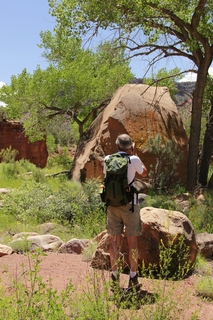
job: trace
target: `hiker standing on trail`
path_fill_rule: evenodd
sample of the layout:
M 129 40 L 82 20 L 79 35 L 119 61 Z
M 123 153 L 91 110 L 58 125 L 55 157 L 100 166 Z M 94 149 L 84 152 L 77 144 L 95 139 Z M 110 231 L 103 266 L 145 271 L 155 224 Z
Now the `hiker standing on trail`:
M 121 240 L 121 236 L 125 228 L 129 251 L 130 275 L 128 288 L 139 288 L 140 286 L 137 273 L 138 265 L 138 248 L 137 237 L 141 235 L 141 230 L 140 209 L 136 195 L 137 194 L 133 194 L 134 203 L 132 207 L 131 200 L 129 200 L 123 204 L 119 204 L 115 206 L 106 201 L 107 205 L 107 231 L 112 237 L 110 244 L 110 250 L 109 248 L 111 267 L 112 272 L 111 275 L 111 287 L 112 291 L 119 287 L 119 272 L 118 268 L 119 262 L 119 255 Z M 144 178 L 147 174 L 147 169 L 138 156 L 133 155 L 134 145 L 130 136 L 126 134 L 122 134 L 117 137 L 116 142 L 118 149 L 118 154 L 124 158 L 128 159 L 127 170 L 127 177 L 129 188 L 133 187 L 136 172 Z M 104 172 L 106 178 L 107 170 L 107 163 L 112 155 L 107 155 L 104 160 Z

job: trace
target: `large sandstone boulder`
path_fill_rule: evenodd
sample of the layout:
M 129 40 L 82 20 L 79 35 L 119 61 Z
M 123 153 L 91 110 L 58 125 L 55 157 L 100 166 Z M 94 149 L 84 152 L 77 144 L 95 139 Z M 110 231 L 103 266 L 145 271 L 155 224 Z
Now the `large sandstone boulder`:
M 193 227 L 189 219 L 185 215 L 180 212 L 150 207 L 141 208 L 140 214 L 142 222 L 142 234 L 138 238 L 139 254 L 138 261 L 139 269 L 143 264 L 147 269 L 150 265 L 158 270 L 162 263 L 160 256 L 160 251 L 162 245 L 175 251 L 175 255 L 171 256 L 170 271 L 175 272 L 180 264 L 184 265 L 186 259 L 191 267 L 195 261 L 198 250 L 198 248 Z M 110 269 L 109 250 L 109 246 L 111 239 L 109 235 L 104 231 L 94 239 L 99 243 L 97 249 L 93 256 L 91 265 L 96 268 Z M 120 253 L 123 271 L 128 273 L 129 269 L 128 249 L 127 240 L 125 233 L 122 236 L 122 243 Z M 183 251 L 187 248 L 187 258 L 183 255 Z
M 136 145 L 136 152 L 145 164 L 149 170 L 150 166 L 156 164 L 156 157 L 145 149 L 145 144 L 150 137 L 155 137 L 158 133 L 162 138 L 164 142 L 169 139 L 178 143 L 184 156 L 183 161 L 178 169 L 181 175 L 181 181 L 185 183 L 186 173 L 187 145 L 187 136 L 181 119 L 178 113 L 177 108 L 170 96 L 168 88 L 164 87 L 153 88 L 143 84 L 127 84 L 117 90 L 108 106 L 100 113 L 89 129 L 83 136 L 78 145 L 75 156 L 71 175 L 74 180 L 83 180 L 87 178 L 99 177 L 103 178 L 103 160 L 104 156 L 117 151 L 115 141 L 118 134 L 125 133 L 129 134 L 132 138 Z
M 26 241 L 27 240 L 30 244 L 30 246 L 29 250 L 32 251 L 37 250 L 35 249 L 40 248 L 44 251 L 57 251 L 59 248 L 63 243 L 63 242 L 59 237 L 52 235 L 46 234 L 48 235 L 36 235 L 27 237 Z
M 37 166 L 42 168 L 46 165 L 48 157 L 46 142 L 45 140 L 38 141 L 31 143 L 29 141 L 25 134 L 23 126 L 18 122 L 11 122 L 3 120 L 4 121 L 0 121 L 0 137 L 1 135 L 0 144 L 0 150 L 9 148 L 10 146 L 18 151 L 18 153 L 15 160 L 26 159 L 28 160 Z

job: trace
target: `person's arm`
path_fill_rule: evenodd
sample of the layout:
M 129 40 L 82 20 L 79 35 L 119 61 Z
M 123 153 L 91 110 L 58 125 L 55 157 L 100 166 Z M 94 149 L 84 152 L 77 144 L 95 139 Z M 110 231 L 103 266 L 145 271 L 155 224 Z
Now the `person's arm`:
M 148 172 L 147 171 L 147 170 L 144 164 L 143 163 L 142 161 L 143 171 L 141 175 L 142 177 L 146 177 Z
M 135 174 L 136 172 L 143 177 L 146 177 L 147 175 L 147 169 L 143 162 L 141 160 L 137 155 L 133 155 L 130 159 L 132 159 L 134 169 L 133 169 Z
M 143 168 L 143 172 L 141 173 L 137 172 L 140 174 L 141 174 L 142 177 L 146 177 L 148 172 L 146 167 L 142 161 L 141 161 L 139 157 L 140 163 L 141 163 Z M 129 154 L 134 155 L 137 157 L 138 157 L 136 152 L 135 151 L 135 146 L 133 146 L 131 150 L 131 153 Z

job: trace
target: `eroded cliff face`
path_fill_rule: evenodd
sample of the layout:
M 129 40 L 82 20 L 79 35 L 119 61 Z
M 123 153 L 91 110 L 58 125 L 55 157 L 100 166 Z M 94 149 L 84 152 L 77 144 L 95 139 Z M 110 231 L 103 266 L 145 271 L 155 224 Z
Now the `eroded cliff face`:
M 45 167 L 48 157 L 46 142 L 47 141 L 43 140 L 31 143 L 29 141 L 25 134 L 23 126 L 18 122 L 0 121 L 0 150 L 9 148 L 11 146 L 12 149 L 17 149 L 18 153 L 15 160 L 26 159 L 28 160 L 37 166 L 41 168 Z
M 153 88 L 143 84 L 127 84 L 116 91 L 110 103 L 96 119 L 80 141 L 77 148 L 73 165 L 71 172 L 71 177 L 75 180 L 83 180 L 86 178 L 99 177 L 103 178 L 103 159 L 105 155 L 117 152 L 115 141 L 119 133 L 128 133 L 132 138 L 136 146 L 135 151 L 149 169 L 151 165 L 155 165 L 156 161 L 156 157 L 148 152 L 145 147 L 147 141 L 150 137 L 154 137 L 158 134 L 161 135 L 163 141 L 172 140 L 179 144 L 181 152 L 183 153 L 183 159 L 178 169 L 181 175 L 181 179 L 185 184 L 186 174 L 186 167 L 188 139 L 176 106 L 170 96 L 168 88 L 164 87 Z

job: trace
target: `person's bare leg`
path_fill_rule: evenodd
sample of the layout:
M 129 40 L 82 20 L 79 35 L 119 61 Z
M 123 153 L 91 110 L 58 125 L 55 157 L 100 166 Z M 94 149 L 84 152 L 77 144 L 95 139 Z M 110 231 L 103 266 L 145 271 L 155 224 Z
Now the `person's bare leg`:
M 111 268 L 112 272 L 118 270 L 119 256 L 119 252 L 121 241 L 121 235 L 111 236 L 110 246 L 109 248 L 110 258 Z
M 119 292 L 119 272 L 118 268 L 119 260 L 119 255 L 121 240 L 121 235 L 115 235 L 117 236 L 112 236 L 110 240 L 109 252 L 110 254 L 110 260 L 112 273 L 111 276 L 111 289 L 113 293 Z
M 127 236 L 128 245 L 129 251 L 129 256 L 130 270 L 133 272 L 137 272 L 138 266 L 138 240 L 136 236 Z
M 138 267 L 138 240 L 136 236 L 128 236 L 127 238 L 129 250 L 129 257 L 130 269 L 130 273 L 128 289 L 132 290 L 133 289 L 137 291 L 140 290 L 140 285 L 138 281 L 138 277 L 137 273 Z

